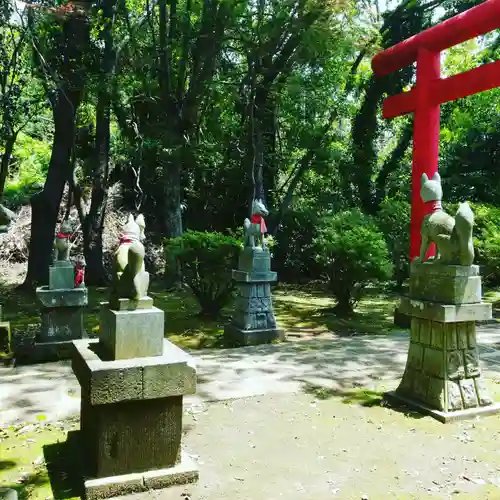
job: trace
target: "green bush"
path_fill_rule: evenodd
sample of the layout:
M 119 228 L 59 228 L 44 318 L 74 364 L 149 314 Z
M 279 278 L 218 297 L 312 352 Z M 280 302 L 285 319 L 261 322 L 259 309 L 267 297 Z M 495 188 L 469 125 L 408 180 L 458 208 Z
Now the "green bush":
M 231 275 L 231 270 L 237 267 L 238 256 L 242 245 L 238 239 L 215 232 L 208 232 L 186 231 L 182 236 L 165 241 L 165 250 L 166 262 L 176 261 L 182 269 L 183 278 L 194 294 L 201 308 L 201 314 L 212 317 L 216 317 L 229 300 L 233 289 L 233 283 Z
M 5 199 L 8 205 L 12 207 L 16 207 L 28 203 L 31 195 L 35 192 L 40 190 L 43 186 L 48 168 L 51 152 L 51 144 L 45 141 L 41 141 L 24 134 L 20 134 L 15 144 L 13 155 L 13 160 L 5 187 L 4 194 Z
M 484 281 L 491 285 L 496 285 L 500 283 L 500 208 L 491 205 L 475 203 L 471 203 L 471 208 L 474 213 L 475 222 L 473 231 L 475 251 L 475 263 L 481 265 Z M 456 209 L 449 213 L 454 214 Z
M 376 281 L 389 279 L 392 275 L 393 267 L 390 261 L 388 249 L 383 234 L 379 231 L 375 219 L 355 209 L 324 218 L 320 223 L 317 236 L 314 241 L 316 252 L 316 260 L 322 265 L 324 273 L 327 275 L 330 289 L 337 301 L 335 312 L 341 316 L 349 315 L 362 296 L 366 286 Z
M 285 213 L 276 236 L 276 246 L 273 250 L 273 267 L 278 273 L 279 279 L 289 282 L 299 282 L 302 280 L 320 279 L 321 275 L 321 268 L 315 260 L 315 251 L 313 247 L 313 240 L 316 235 L 316 229 L 319 225 L 317 212 L 309 209 L 303 209 L 299 210 L 290 210 Z
M 410 226 L 411 206 L 407 201 L 390 198 L 386 198 L 381 204 L 377 217 L 378 227 L 383 233 L 394 268 L 394 278 L 399 288 L 404 281 L 409 275 Z

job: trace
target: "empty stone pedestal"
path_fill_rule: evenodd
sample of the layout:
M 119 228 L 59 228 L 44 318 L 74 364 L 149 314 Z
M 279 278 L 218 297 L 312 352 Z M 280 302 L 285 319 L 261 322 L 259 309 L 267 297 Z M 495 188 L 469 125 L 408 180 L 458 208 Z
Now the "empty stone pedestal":
M 481 282 L 478 266 L 447 266 L 429 263 L 411 265 L 410 297 L 402 298 L 399 310 L 411 317 L 411 331 L 407 362 L 401 383 L 395 392 L 387 394 L 388 398 L 404 403 L 443 422 L 500 412 L 500 405 L 493 402 L 484 383 L 480 368 L 476 339 L 476 322 L 491 319 L 491 304 L 481 302 Z M 422 300 L 429 295 L 433 300 Z
M 86 338 L 87 334 L 84 327 L 83 318 L 84 309 L 88 302 L 88 292 L 86 287 L 62 289 L 50 289 L 47 285 L 36 289 L 37 297 L 41 303 L 41 327 L 35 339 L 34 345 L 29 357 L 36 361 L 47 361 L 57 359 L 67 359 L 71 358 L 73 340 Z
M 153 307 L 141 309 L 138 303 L 136 310 L 126 310 L 129 301 L 122 301 L 125 310 L 119 311 L 106 310 L 109 304 L 102 304 L 101 318 L 107 318 L 106 334 L 100 339 L 74 341 L 72 368 L 81 386 L 81 406 L 80 439 L 86 499 L 90 500 L 106 498 L 193 482 L 198 479 L 198 467 L 181 449 L 183 405 L 183 396 L 196 392 L 196 371 L 191 357 L 173 344 L 163 338 L 163 311 Z M 129 342 L 137 344 L 135 351 L 122 348 Z M 129 334 L 125 317 L 132 317 Z M 157 352 L 157 340 L 161 336 L 161 350 Z M 142 328 L 137 317 L 143 316 Z M 133 352 L 142 357 L 131 357 Z
M 238 294 L 232 319 L 224 328 L 224 339 L 228 345 L 239 346 L 267 343 L 277 340 L 285 340 L 284 331 L 277 327 L 272 301 L 271 284 L 277 280 L 277 273 L 270 270 L 271 257 L 268 249 L 246 247 L 240 254 L 238 270 L 233 270 L 232 275 L 238 289 Z

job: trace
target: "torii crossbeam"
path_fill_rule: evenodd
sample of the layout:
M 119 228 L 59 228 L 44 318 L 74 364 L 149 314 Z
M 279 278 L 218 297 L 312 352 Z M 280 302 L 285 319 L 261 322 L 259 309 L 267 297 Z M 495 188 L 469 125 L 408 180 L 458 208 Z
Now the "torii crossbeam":
M 372 68 L 376 76 L 385 76 L 409 65 L 416 61 L 416 83 L 411 90 L 387 98 L 383 105 L 383 118 L 388 119 L 410 113 L 414 113 L 412 182 L 412 203 L 410 237 L 410 259 L 413 260 L 420 253 L 420 228 L 425 212 L 425 207 L 420 197 L 420 178 L 424 172 L 430 177 L 438 170 L 438 163 L 440 122 L 440 104 L 500 86 L 500 61 L 489 63 L 469 71 L 446 78 L 440 77 L 440 57 L 442 51 L 458 44 L 489 32 L 500 27 L 500 0 L 488 0 L 483 3 L 422 32 L 379 53 L 372 59 Z

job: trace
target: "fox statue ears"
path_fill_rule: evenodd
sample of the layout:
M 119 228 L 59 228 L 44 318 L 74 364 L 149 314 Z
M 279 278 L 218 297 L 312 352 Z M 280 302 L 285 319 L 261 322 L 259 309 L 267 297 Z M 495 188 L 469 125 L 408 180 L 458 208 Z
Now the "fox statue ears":
M 427 174 L 423 173 L 421 179 L 421 186 L 422 186 L 427 182 L 429 181 Z M 436 172 L 431 179 L 433 181 L 441 182 L 441 178 L 438 172 Z

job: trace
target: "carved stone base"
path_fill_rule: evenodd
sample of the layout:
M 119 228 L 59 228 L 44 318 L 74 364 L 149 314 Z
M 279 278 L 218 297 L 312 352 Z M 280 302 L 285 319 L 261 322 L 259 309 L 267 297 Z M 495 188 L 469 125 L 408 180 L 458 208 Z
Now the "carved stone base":
M 246 247 L 241 253 L 239 259 L 239 269 L 232 272 L 233 278 L 237 282 L 238 294 L 235 305 L 235 310 L 230 324 L 225 326 L 224 337 L 226 344 L 240 346 L 254 344 L 268 343 L 274 340 L 281 340 L 285 337 L 283 331 L 278 329 L 273 308 L 271 290 L 271 283 L 277 280 L 277 274 L 271 271 L 271 257 L 268 249 Z
M 486 416 L 500 413 L 500 403 L 496 403 L 483 407 L 479 407 L 462 410 L 447 412 L 437 410 L 417 401 L 413 400 L 393 391 L 384 394 L 384 398 L 390 403 L 397 405 L 404 405 L 414 409 L 423 414 L 428 415 L 443 423 L 447 423 L 455 421 L 468 419 L 477 417 L 478 416 Z
M 448 323 L 413 317 L 411 325 L 410 343 L 406 368 L 396 394 L 406 400 L 415 401 L 431 410 L 445 413 L 492 406 L 493 402 L 481 376 L 476 340 L 476 327 L 474 321 Z
M 265 329 L 244 330 L 231 324 L 225 325 L 224 332 L 224 337 L 225 343 L 229 346 L 235 347 L 268 343 L 275 341 L 281 341 L 285 340 L 285 331 L 277 328 Z

